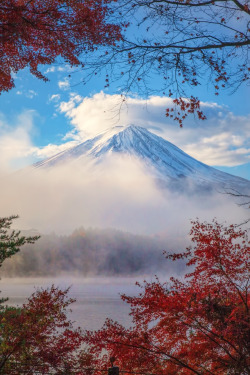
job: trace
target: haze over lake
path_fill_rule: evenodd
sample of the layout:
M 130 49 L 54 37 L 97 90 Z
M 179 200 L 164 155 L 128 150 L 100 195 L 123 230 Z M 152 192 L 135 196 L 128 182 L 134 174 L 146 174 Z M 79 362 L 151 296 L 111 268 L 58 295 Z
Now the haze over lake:
M 74 326 L 79 326 L 84 329 L 88 329 L 92 330 L 101 328 L 104 322 L 107 317 L 111 318 L 127 326 L 131 325 L 131 320 L 128 314 L 130 310 L 129 306 L 120 299 L 120 294 L 137 295 L 140 289 L 135 284 L 136 281 L 141 281 L 145 278 L 124 277 L 118 278 L 76 278 L 67 278 L 6 278 L 2 279 L 0 285 L 1 293 L 1 297 L 9 297 L 8 305 L 15 306 L 20 306 L 27 301 L 27 298 L 38 288 L 47 288 L 53 284 L 63 289 L 71 286 L 69 296 L 76 299 L 76 302 L 71 305 L 72 313 L 69 312 L 70 319 L 75 322 Z

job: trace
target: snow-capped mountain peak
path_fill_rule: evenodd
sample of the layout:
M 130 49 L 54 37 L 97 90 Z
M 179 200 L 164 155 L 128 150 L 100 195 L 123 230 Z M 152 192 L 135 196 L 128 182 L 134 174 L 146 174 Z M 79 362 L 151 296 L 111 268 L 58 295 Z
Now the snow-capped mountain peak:
M 200 162 L 187 154 L 173 144 L 142 127 L 134 125 L 124 126 L 115 126 L 76 146 L 38 163 L 34 164 L 34 168 L 54 168 L 58 165 L 73 162 L 87 157 L 95 162 L 99 162 L 107 155 L 115 158 L 117 154 L 139 159 L 144 165 L 146 170 L 156 178 L 168 185 L 174 183 L 182 183 L 185 179 L 202 187 L 208 185 L 218 185 L 230 188 L 250 188 L 250 182 L 241 178 L 219 171 Z

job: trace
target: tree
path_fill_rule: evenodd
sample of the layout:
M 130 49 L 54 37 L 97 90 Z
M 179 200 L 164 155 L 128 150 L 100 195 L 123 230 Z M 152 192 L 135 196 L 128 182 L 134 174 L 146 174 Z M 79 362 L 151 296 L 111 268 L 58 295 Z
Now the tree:
M 0 92 L 10 90 L 14 85 L 13 74 L 26 67 L 37 77 L 46 81 L 47 79 L 38 69 L 38 64 L 50 64 L 54 62 L 56 58 L 60 56 L 71 65 L 80 65 L 79 55 L 87 51 L 93 51 L 98 44 L 111 44 L 120 37 L 120 27 L 106 22 L 107 17 L 111 11 L 108 5 L 112 0 L 6 0 L 2 0 L 0 6 L 0 36 L 1 40 L 0 57 Z
M 0 373 L 5 375 L 9 374 L 14 375 L 39 373 L 40 374 L 47 374 L 51 371 L 56 375 L 68 374 L 71 369 L 75 370 L 74 375 L 83 375 L 81 370 L 85 366 L 90 364 L 91 356 L 83 350 L 81 346 L 83 341 L 82 331 L 78 328 L 74 329 L 72 322 L 67 318 L 68 308 L 74 300 L 68 296 L 69 288 L 63 291 L 53 285 L 51 288 L 38 290 L 32 294 L 27 303 L 17 308 L 2 305 L 7 299 L 1 299 L 0 318 Z M 18 216 L 12 216 L 0 219 L 0 267 L 4 260 L 11 257 L 18 252 L 25 243 L 34 243 L 40 236 L 26 237 L 20 235 L 20 231 L 10 230 L 11 224 Z M 85 371 L 84 375 L 88 375 Z
M 197 97 L 188 95 L 190 89 L 194 92 L 195 88 L 203 83 L 205 76 L 217 96 L 221 89 L 228 88 L 233 91 L 249 79 L 249 68 L 248 52 L 250 41 L 249 34 L 250 30 L 249 25 L 250 8 L 248 0 L 130 0 L 124 1 L 120 0 L 113 15 L 114 19 L 122 19 L 127 27 L 121 39 L 108 48 L 102 48 L 100 55 L 93 61 L 94 55 L 90 57 L 90 71 L 95 74 L 105 66 L 107 70 L 106 87 L 112 82 L 122 78 L 123 86 L 125 94 L 133 90 L 141 92 L 144 96 L 158 91 L 162 95 L 172 97 L 176 110 L 167 107 L 166 116 L 175 120 L 182 126 L 183 120 L 191 113 L 196 113 L 199 119 L 206 119 L 200 108 L 200 102 Z M 157 77 L 157 86 L 154 85 L 154 77 Z M 159 88 L 159 77 L 163 79 Z
M 63 291 L 53 286 L 49 289 L 36 291 L 20 309 L 7 307 L 0 312 L 0 374 L 20 374 L 25 373 L 32 374 L 36 372 L 43 374 L 47 374 L 53 371 L 53 374 L 63 374 L 65 369 L 68 371 L 74 367 L 78 370 L 75 374 L 81 374 L 81 355 L 80 350 L 82 342 L 82 335 L 80 329 L 74 329 L 71 322 L 67 317 L 67 308 L 74 301 L 67 296 L 68 290 Z
M 106 368 L 108 356 L 117 357 L 117 363 L 125 373 L 133 372 L 142 374 L 169 375 L 173 374 L 222 375 L 231 374 L 243 375 L 250 374 L 250 354 L 249 347 L 250 327 L 249 304 L 250 264 L 249 260 L 250 246 L 246 231 L 237 228 L 233 225 L 225 226 L 214 220 L 212 224 L 197 221 L 193 222 L 191 234 L 194 246 L 181 253 L 167 255 L 168 259 L 175 261 L 181 259 L 186 259 L 190 271 L 186 274 L 184 279 L 171 278 L 169 282 L 161 283 L 158 278 L 153 282 L 141 285 L 142 291 L 137 297 L 122 296 L 122 299 L 131 305 L 131 313 L 134 325 L 129 329 L 111 320 L 107 320 L 103 328 L 95 332 L 86 332 L 85 341 L 91 347 L 91 352 L 98 362 L 98 368 Z M 108 355 L 102 354 L 104 349 Z
M 38 240 L 40 236 L 28 236 L 28 237 L 21 235 L 21 232 L 15 230 L 9 231 L 13 221 L 19 217 L 17 215 L 13 215 L 8 217 L 0 218 L 0 268 L 6 259 L 11 257 L 15 254 L 20 251 L 20 247 L 27 243 L 33 244 L 37 240 Z M 6 299 L 0 299 L 0 304 L 6 301 Z
M 20 247 L 27 243 L 33 244 L 37 240 L 41 237 L 39 236 L 28 236 L 28 237 L 21 235 L 21 232 L 14 230 L 10 231 L 10 228 L 14 220 L 18 218 L 17 214 L 8 217 L 0 218 L 0 268 L 6 259 L 11 257 L 15 254 L 20 251 Z

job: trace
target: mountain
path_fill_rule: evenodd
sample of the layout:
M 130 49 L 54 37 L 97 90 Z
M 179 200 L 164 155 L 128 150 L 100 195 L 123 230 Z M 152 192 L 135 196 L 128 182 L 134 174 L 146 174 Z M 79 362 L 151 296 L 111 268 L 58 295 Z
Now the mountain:
M 117 155 L 124 155 L 127 157 L 134 157 L 141 161 L 145 167 L 145 170 L 155 178 L 161 187 L 176 188 L 183 190 L 191 186 L 199 189 L 224 188 L 245 191 L 250 189 L 250 181 L 220 171 L 196 160 L 171 143 L 142 127 L 131 125 L 126 127 L 118 126 L 112 128 L 78 145 L 33 165 L 35 169 L 46 168 L 55 168 L 60 165 L 64 165 L 76 161 L 85 162 L 87 157 L 94 162 L 94 164 L 101 162 L 107 155 L 114 157 Z

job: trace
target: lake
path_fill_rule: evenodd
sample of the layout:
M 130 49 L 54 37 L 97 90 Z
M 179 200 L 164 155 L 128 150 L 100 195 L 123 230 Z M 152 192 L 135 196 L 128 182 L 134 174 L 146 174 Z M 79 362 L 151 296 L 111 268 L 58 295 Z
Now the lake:
M 0 282 L 1 297 L 9 297 L 8 304 L 12 306 L 21 306 L 32 293 L 39 287 L 46 288 L 53 284 L 63 289 L 71 286 L 69 296 L 76 299 L 76 302 L 71 305 L 72 313 L 69 313 L 69 318 L 75 322 L 73 326 L 79 326 L 85 329 L 93 330 L 101 328 L 104 322 L 107 317 L 111 318 L 126 326 L 131 326 L 131 318 L 129 315 L 130 309 L 129 305 L 124 302 L 120 299 L 120 294 L 135 295 L 140 292 L 140 288 L 136 287 L 134 282 L 144 280 L 144 277 L 121 277 L 117 278 L 113 277 L 109 278 L 102 277 L 84 278 L 76 278 L 66 277 L 64 278 L 3 278 Z M 150 277 L 146 279 L 150 282 Z

